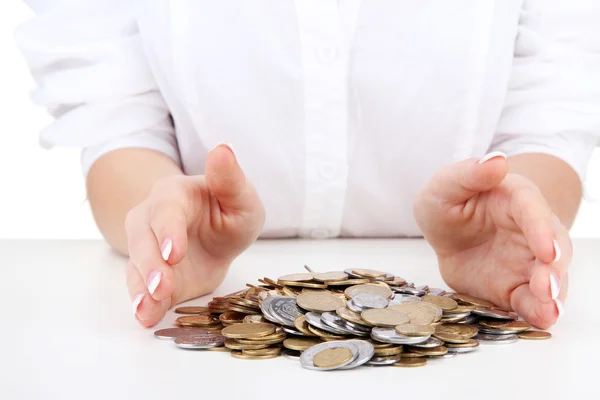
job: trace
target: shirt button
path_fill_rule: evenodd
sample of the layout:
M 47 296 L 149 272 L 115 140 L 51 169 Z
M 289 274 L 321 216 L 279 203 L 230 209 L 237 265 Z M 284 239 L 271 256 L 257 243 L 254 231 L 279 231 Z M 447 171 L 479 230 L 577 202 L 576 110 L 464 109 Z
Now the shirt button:
M 310 232 L 310 236 L 315 239 L 323 239 L 327 238 L 331 236 L 331 234 L 328 229 L 324 228 L 315 228 Z
M 328 64 L 332 63 L 337 59 L 338 55 L 338 51 L 337 47 L 324 45 L 326 46 L 322 46 L 317 49 L 317 58 L 323 63 Z
M 320 166 L 319 171 L 319 173 L 322 178 L 326 180 L 331 180 L 335 179 L 338 175 L 339 171 L 339 168 L 337 164 L 332 162 L 325 162 Z

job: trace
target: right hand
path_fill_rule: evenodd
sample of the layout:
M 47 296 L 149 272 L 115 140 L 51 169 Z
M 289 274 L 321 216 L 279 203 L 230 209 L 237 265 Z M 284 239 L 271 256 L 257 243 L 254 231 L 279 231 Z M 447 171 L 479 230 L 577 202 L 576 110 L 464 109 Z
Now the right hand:
M 223 280 L 232 261 L 257 239 L 264 224 L 265 212 L 261 201 L 253 185 L 246 178 L 236 159 L 232 148 L 227 145 L 218 145 L 207 156 L 204 176 L 175 176 L 162 179 L 155 184 L 149 196 L 129 212 L 125 222 L 128 241 L 129 260 L 127 268 L 127 284 L 135 315 L 142 326 L 151 327 L 161 320 L 169 308 L 181 302 L 212 292 Z

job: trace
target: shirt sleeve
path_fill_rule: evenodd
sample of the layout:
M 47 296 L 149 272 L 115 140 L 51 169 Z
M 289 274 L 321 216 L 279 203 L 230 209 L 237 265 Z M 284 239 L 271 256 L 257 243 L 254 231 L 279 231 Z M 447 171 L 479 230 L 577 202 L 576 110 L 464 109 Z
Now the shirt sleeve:
M 40 136 L 41 145 L 48 148 L 54 146 L 73 146 L 82 148 L 82 165 L 85 176 L 97 158 L 110 151 L 126 147 L 148 148 L 164 153 L 180 164 L 174 128 L 168 108 L 158 88 L 145 55 L 135 18 L 133 0 L 122 0 L 50 1 L 36 0 L 28 4 L 38 12 L 36 17 L 18 27 L 15 36 L 19 47 L 30 69 L 36 84 L 31 96 L 34 103 L 47 109 L 54 118 L 53 123 L 42 130 Z
M 520 19 L 513 64 L 505 105 L 490 150 L 502 151 L 509 155 L 535 152 L 550 154 L 562 159 L 574 168 L 581 180 L 585 181 L 588 163 L 595 146 L 600 142 L 600 23 L 600 2 L 593 0 L 525 0 Z

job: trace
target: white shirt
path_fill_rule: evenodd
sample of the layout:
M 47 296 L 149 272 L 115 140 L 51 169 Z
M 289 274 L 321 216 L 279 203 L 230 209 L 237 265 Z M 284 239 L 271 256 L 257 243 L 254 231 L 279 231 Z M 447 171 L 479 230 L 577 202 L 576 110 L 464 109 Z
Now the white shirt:
M 441 166 L 469 157 L 479 157 L 494 149 L 510 155 L 531 152 L 549 153 L 567 161 L 584 180 L 587 164 L 600 133 L 600 2 L 593 0 L 440 0 L 418 1 L 384 0 L 149 0 L 33 1 L 41 14 L 17 29 L 17 40 L 38 84 L 32 95 L 34 102 L 49 109 L 57 120 L 40 134 L 43 144 L 83 147 L 82 161 L 85 174 L 96 159 L 115 148 L 138 147 L 154 149 L 175 159 L 187 174 L 202 174 L 207 152 L 221 141 L 231 142 L 248 177 L 254 182 L 268 212 L 263 236 L 411 236 L 420 234 L 411 210 L 415 193 Z

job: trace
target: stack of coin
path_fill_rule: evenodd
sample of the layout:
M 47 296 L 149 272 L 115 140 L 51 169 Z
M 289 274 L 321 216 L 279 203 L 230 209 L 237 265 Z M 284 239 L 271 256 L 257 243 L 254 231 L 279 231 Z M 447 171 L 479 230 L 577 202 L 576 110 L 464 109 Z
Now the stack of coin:
M 247 288 L 223 297 L 215 297 L 206 307 L 181 307 L 175 312 L 195 314 L 178 318 L 176 322 L 181 328 L 157 331 L 156 337 L 175 340 L 176 345 L 183 348 L 231 351 L 232 357 L 248 359 L 267 359 L 281 355 L 298 361 L 306 368 L 318 370 L 348 369 L 363 365 L 380 366 L 416 367 L 426 365 L 427 360 L 447 358 L 477 350 L 480 344 L 507 344 L 522 339 L 547 339 L 551 334 L 540 331 L 533 331 L 528 323 L 519 320 L 516 314 L 499 308 L 485 300 L 424 285 L 418 286 L 390 273 L 369 269 L 349 269 L 342 271 L 316 272 L 307 267 L 308 273 L 285 274 L 276 280 L 265 277 L 259 280 L 259 285 L 247 284 Z

